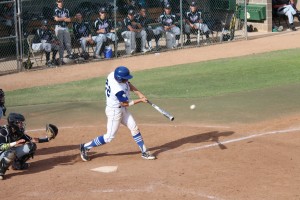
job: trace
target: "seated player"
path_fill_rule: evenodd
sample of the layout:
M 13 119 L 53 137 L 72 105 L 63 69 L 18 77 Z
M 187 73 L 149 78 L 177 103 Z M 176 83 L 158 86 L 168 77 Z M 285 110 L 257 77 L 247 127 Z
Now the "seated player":
M 14 31 L 14 5 L 11 1 L 10 3 L 6 3 L 0 11 L 0 21 L 5 25 L 7 30 L 8 30 L 9 35 L 13 35 L 16 34 L 12 31 Z
M 123 33 L 121 34 L 125 41 L 125 45 L 128 46 L 129 49 L 126 50 L 127 54 L 133 54 L 136 50 L 136 38 L 141 38 L 141 49 L 142 53 L 145 53 L 149 51 L 146 47 L 146 42 L 147 34 L 146 32 L 141 25 L 134 16 L 135 14 L 134 10 L 129 10 L 128 13 L 127 17 L 124 20 L 125 31 L 121 32 Z
M 160 17 L 159 20 L 162 25 L 159 29 L 161 33 L 164 32 L 168 32 L 174 35 L 175 35 L 176 43 L 173 48 L 175 48 L 179 45 L 180 33 L 180 28 L 176 26 L 176 24 L 177 20 L 175 15 L 171 13 L 171 8 L 170 4 L 166 4 L 168 5 L 165 5 L 164 12 Z
M 43 20 L 42 22 L 42 26 L 36 31 L 35 36 L 33 39 L 32 45 L 32 49 L 38 51 L 45 51 L 46 57 L 46 64 L 48 67 L 52 66 L 56 64 L 56 55 L 59 49 L 59 42 L 48 26 L 48 22 L 47 20 Z M 52 50 L 52 60 L 50 60 L 50 53 Z
M 141 7 L 138 14 L 135 17 L 138 22 L 143 28 L 146 32 L 147 36 L 147 41 L 149 50 L 152 50 L 152 45 L 151 41 L 154 37 L 156 44 L 156 50 L 159 50 L 159 40 L 162 35 L 160 30 L 157 28 L 153 29 L 150 25 L 149 27 L 149 20 L 146 13 L 146 9 L 143 7 Z
M 103 6 L 99 11 L 99 16 L 94 23 L 94 27 L 97 34 L 97 37 L 95 37 L 96 45 L 96 49 L 95 53 L 94 58 L 98 59 L 102 58 L 100 56 L 100 52 L 102 48 L 104 43 L 107 42 L 108 39 L 114 42 L 117 40 L 117 36 L 116 36 L 112 20 L 107 17 L 107 12 L 105 8 Z
M 201 17 L 201 13 L 198 9 L 196 4 L 197 3 L 193 1 L 190 5 L 190 11 L 186 12 L 185 17 L 185 24 L 184 29 L 187 36 L 187 40 L 185 44 L 187 44 L 187 45 L 191 43 L 190 38 L 190 34 L 192 30 L 200 30 L 206 37 L 208 40 L 210 31 L 207 25 L 203 23 L 203 21 Z
M 294 7 L 294 0 L 272 0 L 272 5 L 274 10 L 277 15 L 285 15 L 288 17 L 289 25 L 289 29 L 295 31 L 296 31 L 296 29 L 294 25 L 294 16 L 297 16 L 299 21 L 300 21 L 300 15 Z
M 79 12 L 78 12 L 75 17 L 76 18 L 76 22 L 73 23 L 73 32 L 76 40 L 77 40 L 80 42 L 82 50 L 82 54 L 87 53 L 86 49 L 87 43 L 92 44 L 94 43 L 92 36 L 89 22 L 84 21 L 83 18 L 82 14 Z

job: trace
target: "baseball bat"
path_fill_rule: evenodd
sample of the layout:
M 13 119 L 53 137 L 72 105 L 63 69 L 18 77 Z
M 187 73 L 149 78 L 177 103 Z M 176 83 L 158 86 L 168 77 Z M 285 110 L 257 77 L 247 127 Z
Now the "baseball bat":
M 148 100 L 147 99 L 147 103 L 148 103 L 155 109 L 160 113 L 166 117 L 171 121 L 175 120 L 174 119 L 174 116 L 173 116 L 169 113 L 159 107 Z

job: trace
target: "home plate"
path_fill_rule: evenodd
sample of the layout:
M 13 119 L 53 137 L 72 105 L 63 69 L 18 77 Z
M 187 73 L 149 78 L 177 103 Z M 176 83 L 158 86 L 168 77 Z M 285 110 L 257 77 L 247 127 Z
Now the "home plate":
M 97 168 L 91 169 L 93 171 L 105 173 L 109 173 L 117 171 L 118 167 L 119 166 L 104 166 L 100 167 Z

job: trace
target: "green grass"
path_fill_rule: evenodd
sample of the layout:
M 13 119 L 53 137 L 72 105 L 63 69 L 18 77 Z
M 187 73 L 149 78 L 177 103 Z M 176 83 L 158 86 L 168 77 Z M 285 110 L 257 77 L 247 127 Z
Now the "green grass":
M 299 49 L 292 49 L 290 50 L 278 51 L 267 53 L 241 57 L 236 58 L 222 59 L 212 61 L 188 64 L 156 69 L 141 71 L 133 73 L 134 79 L 131 81 L 150 98 L 192 98 L 218 96 L 230 93 L 242 92 L 271 87 L 281 86 L 300 83 L 300 68 Z M 63 84 L 31 88 L 12 91 L 7 91 L 7 106 L 46 104 L 50 103 L 63 102 L 98 101 L 105 99 L 104 92 L 105 77 L 100 77 L 86 80 L 71 82 Z

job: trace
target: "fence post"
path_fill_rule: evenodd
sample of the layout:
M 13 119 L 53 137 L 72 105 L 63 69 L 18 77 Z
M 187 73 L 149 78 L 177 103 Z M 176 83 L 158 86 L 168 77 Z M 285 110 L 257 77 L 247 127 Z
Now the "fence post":
M 18 27 L 18 21 L 19 15 L 17 11 L 19 9 L 17 8 L 19 3 L 18 0 L 14 0 L 14 17 L 15 35 L 16 49 L 17 65 L 17 70 L 20 71 L 21 71 L 20 54 L 20 45 L 19 40 L 20 42 Z
M 183 11 L 182 4 L 182 0 L 180 0 L 180 34 L 181 48 L 183 47 Z
M 248 28 L 247 23 L 247 0 L 244 0 L 244 14 L 245 12 L 244 20 L 245 20 L 244 22 L 245 26 L 244 24 L 245 28 L 244 26 L 245 34 L 245 38 L 247 41 L 248 37 L 248 33 L 247 26 Z
M 118 56 L 118 51 L 117 53 L 118 49 L 118 38 L 117 31 L 118 33 L 117 28 L 117 11 L 116 0 L 114 0 L 114 6 L 113 10 L 114 14 L 114 27 L 116 39 L 115 40 L 115 45 L 114 43 L 115 47 L 114 49 L 115 55 L 116 59 Z

